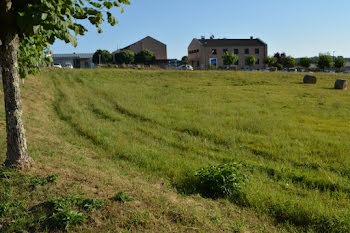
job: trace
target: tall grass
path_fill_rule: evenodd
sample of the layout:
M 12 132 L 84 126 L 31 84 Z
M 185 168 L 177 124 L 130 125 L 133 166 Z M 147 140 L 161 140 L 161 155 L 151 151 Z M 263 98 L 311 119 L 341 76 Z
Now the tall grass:
M 208 164 L 218 164 L 234 160 L 242 163 L 250 177 L 248 185 L 244 188 L 250 207 L 272 216 L 279 222 L 292 225 L 300 229 L 319 232 L 350 232 L 350 159 L 349 155 L 350 147 L 350 111 L 349 92 L 332 90 L 333 82 L 344 75 L 330 74 L 317 74 L 319 81 L 317 85 L 302 85 L 302 74 L 234 72 L 200 72 L 112 70 L 100 70 L 46 71 L 43 75 L 52 80 L 56 93 L 54 104 L 57 115 L 81 135 L 105 151 L 105 157 L 142 171 L 150 176 L 168 179 L 176 187 L 181 186 L 187 179 L 192 177 L 197 169 Z

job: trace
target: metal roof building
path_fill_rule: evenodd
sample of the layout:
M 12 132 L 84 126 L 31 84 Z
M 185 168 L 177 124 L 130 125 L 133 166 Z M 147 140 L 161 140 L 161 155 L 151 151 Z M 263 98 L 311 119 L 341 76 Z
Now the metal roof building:
M 95 65 L 92 61 L 93 53 L 74 53 L 72 54 L 54 54 L 52 55 L 53 61 L 53 63 L 57 63 L 63 65 L 61 66 L 65 66 L 67 64 L 72 64 L 74 68 L 93 68 L 96 66 Z

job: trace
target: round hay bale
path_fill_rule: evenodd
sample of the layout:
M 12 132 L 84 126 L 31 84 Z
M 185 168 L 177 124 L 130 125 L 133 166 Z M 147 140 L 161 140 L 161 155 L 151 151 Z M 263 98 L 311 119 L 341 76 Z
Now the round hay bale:
M 316 84 L 317 82 L 317 78 L 315 76 L 309 75 L 305 75 L 303 81 L 304 83 L 309 84 Z
M 335 83 L 335 89 L 339 89 L 346 90 L 348 89 L 349 83 L 347 79 L 337 79 Z

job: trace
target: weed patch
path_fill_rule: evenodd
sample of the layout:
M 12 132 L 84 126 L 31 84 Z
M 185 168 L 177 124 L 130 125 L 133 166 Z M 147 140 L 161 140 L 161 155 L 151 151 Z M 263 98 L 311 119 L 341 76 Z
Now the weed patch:
M 225 164 L 216 166 L 212 165 L 208 167 L 202 168 L 198 170 L 195 176 L 198 178 L 198 184 L 197 189 L 200 193 L 206 197 L 215 198 L 228 198 L 235 202 L 241 204 L 246 203 L 246 198 L 245 194 L 242 189 L 248 179 L 246 175 L 242 173 L 241 169 L 242 165 L 237 163 L 232 162 L 232 163 Z
M 52 174 L 54 175 L 50 175 L 45 178 L 35 177 L 33 177 L 33 180 L 31 186 L 34 188 L 38 186 L 43 186 L 49 183 L 53 183 L 54 182 L 58 179 L 58 175 L 56 174 Z
M 118 201 L 124 203 L 131 201 L 135 200 L 134 199 L 134 198 L 127 194 L 123 192 L 119 192 L 112 198 L 114 201 Z

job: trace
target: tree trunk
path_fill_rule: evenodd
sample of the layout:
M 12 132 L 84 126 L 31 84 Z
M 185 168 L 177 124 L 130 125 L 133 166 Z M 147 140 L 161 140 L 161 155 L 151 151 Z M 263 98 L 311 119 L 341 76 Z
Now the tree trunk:
M 9 32 L 7 33 L 2 33 L 1 38 L 2 42 L 2 46 L 0 46 L 0 63 L 2 67 L 2 75 L 4 94 L 6 117 L 7 145 L 7 155 L 5 163 L 5 166 L 15 166 L 23 169 L 31 166 L 34 162 L 28 154 L 23 121 L 23 116 L 20 91 L 20 82 L 18 70 L 18 63 L 17 56 L 19 45 L 19 38 L 17 33 L 13 32 Z

